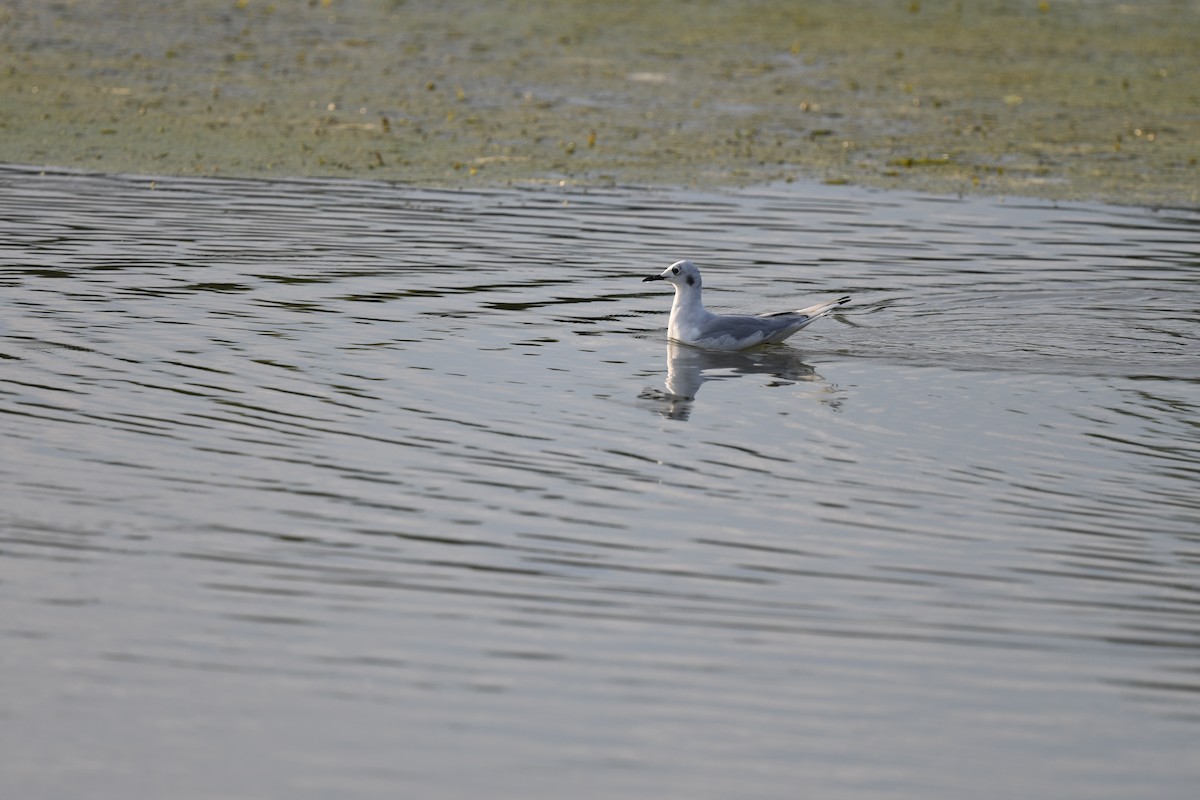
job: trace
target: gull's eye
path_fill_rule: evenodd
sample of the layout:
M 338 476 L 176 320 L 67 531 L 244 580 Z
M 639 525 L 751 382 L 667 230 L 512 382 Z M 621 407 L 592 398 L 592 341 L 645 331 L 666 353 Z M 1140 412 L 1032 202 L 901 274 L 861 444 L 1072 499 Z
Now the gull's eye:
M 678 267 L 673 267 L 672 270 L 673 274 L 679 274 L 680 271 Z

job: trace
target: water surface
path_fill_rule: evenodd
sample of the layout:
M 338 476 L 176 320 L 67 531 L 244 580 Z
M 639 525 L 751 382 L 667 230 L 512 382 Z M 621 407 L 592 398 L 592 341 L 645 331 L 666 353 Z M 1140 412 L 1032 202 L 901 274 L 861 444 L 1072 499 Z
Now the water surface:
M 1196 212 L 911 196 L 798 184 L 744 191 L 431 191 L 368 182 L 176 180 L 44 173 L 0 171 L 0 764 L 0 790 L 13 797 L 246 796 L 794 797 L 798 786 L 814 797 L 1189 797 L 1200 777 L 1200 413 L 1200 216 Z M 669 291 L 640 279 L 685 256 L 702 265 L 709 307 L 733 311 L 783 310 L 850 293 L 854 301 L 779 348 L 715 355 L 666 343 Z

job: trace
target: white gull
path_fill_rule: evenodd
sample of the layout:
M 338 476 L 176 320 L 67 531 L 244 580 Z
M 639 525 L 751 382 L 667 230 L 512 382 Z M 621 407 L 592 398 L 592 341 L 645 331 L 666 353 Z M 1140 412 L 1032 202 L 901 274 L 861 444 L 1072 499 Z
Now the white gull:
M 719 315 L 708 312 L 703 305 L 701 297 L 701 278 L 699 270 L 691 261 L 681 260 L 666 268 L 661 274 L 644 278 L 642 282 L 663 280 L 674 285 L 675 294 L 668 326 L 668 338 L 682 343 L 712 350 L 741 350 L 759 345 L 780 343 L 836 307 L 849 301 L 848 296 L 814 305 L 800 310 L 770 313 L 755 316 L 745 315 Z

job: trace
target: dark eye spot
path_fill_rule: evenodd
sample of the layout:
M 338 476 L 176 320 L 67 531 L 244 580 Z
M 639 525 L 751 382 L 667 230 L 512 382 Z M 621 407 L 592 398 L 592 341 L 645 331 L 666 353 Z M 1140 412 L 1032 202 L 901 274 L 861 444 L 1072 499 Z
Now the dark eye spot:
M 673 274 L 679 274 L 680 271 L 679 268 L 675 267 L 672 269 Z
M 689 275 L 687 278 L 687 283 L 690 285 L 695 285 L 695 278 Z

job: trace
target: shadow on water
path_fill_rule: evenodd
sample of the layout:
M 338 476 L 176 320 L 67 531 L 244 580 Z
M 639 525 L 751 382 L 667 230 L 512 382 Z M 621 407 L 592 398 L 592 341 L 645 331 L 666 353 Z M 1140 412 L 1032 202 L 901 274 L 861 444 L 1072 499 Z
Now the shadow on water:
M 763 376 L 771 379 L 762 384 L 768 387 L 789 386 L 799 382 L 819 383 L 825 392 L 822 400 L 835 409 L 842 403 L 836 388 L 823 380 L 813 367 L 803 362 L 801 352 L 785 345 L 742 352 L 728 352 L 708 351 L 669 341 L 667 345 L 667 370 L 664 388 L 646 387 L 638 396 L 657 412 L 668 419 L 687 420 L 702 385 L 708 381 L 750 376 Z
M 151 785 L 203 787 L 206 793 L 391 796 L 399 784 L 420 796 L 791 796 L 799 780 L 824 797 L 1189 796 L 1200 776 L 1192 751 L 1200 715 L 1200 498 L 1200 355 L 1200 215 L 1189 209 L 1148 210 L 904 196 L 800 184 L 716 194 L 635 189 L 436 191 L 367 182 L 182 180 L 94 176 L 0 169 L 0 595 L 5 676 L 0 705 L 1 794 L 126 797 Z M 780 348 L 714 355 L 666 342 L 669 299 L 640 285 L 641 276 L 684 256 L 702 264 L 710 308 L 742 313 L 850 293 L 855 301 Z

